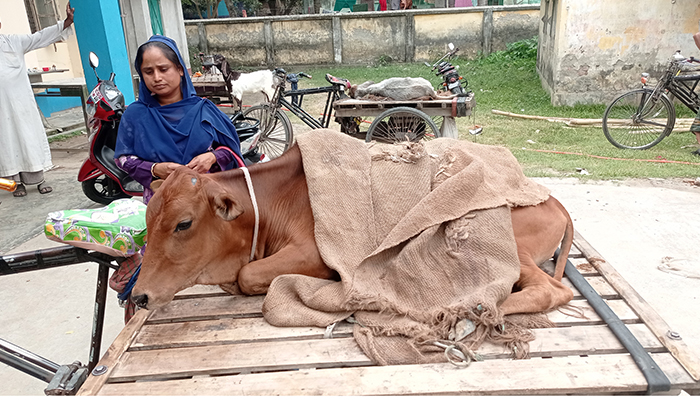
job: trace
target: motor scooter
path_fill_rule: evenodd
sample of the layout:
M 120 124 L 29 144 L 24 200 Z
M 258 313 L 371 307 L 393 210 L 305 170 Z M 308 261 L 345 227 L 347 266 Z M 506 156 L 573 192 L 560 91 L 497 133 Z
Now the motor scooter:
M 139 196 L 143 196 L 143 186 L 117 167 L 114 158 L 118 128 L 121 117 L 126 108 L 123 95 L 114 82 L 115 74 L 112 72 L 107 80 L 100 79 L 95 69 L 99 66 L 99 57 L 93 52 L 89 53 L 89 62 L 95 73 L 98 83 L 90 94 L 86 103 L 86 108 L 89 118 L 89 125 L 90 133 L 88 138 L 90 145 L 88 157 L 79 170 L 78 181 L 82 183 L 82 188 L 85 195 L 93 201 L 106 205 L 117 199 Z M 258 145 L 260 134 L 258 120 L 244 116 L 239 112 L 230 117 L 235 127 L 239 137 L 244 162 L 248 165 L 267 160 L 265 156 L 258 151 Z
M 449 61 L 455 56 L 459 49 L 455 47 L 453 43 L 449 43 L 448 46 L 449 49 L 447 53 L 431 65 L 427 62 L 424 62 L 426 66 L 431 67 L 431 71 L 435 71 L 435 75 L 438 76 L 442 75 L 443 79 L 443 83 L 440 85 L 452 93 L 458 95 L 464 95 L 469 92 L 466 90 L 468 81 L 458 73 L 459 66 L 455 66 Z

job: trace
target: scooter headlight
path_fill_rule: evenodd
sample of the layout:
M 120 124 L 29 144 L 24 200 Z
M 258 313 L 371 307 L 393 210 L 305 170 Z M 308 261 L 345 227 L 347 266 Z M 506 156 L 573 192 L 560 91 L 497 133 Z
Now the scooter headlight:
M 107 88 L 104 90 L 104 94 L 108 101 L 112 102 L 113 101 L 120 95 L 120 91 L 115 88 Z

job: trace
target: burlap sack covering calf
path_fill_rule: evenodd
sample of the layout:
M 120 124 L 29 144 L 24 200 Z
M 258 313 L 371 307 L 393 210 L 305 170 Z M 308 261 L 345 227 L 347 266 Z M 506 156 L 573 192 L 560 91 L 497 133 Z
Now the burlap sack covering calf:
M 398 145 L 369 144 L 331 130 L 315 130 L 298 138 L 315 221 L 315 236 L 320 253 L 328 266 L 339 272 L 342 281 L 335 282 L 298 275 L 283 275 L 273 281 L 263 305 L 264 316 L 270 324 L 278 326 L 325 326 L 355 315 L 354 337 L 364 352 L 379 365 L 445 361 L 444 350 L 432 344 L 436 339 L 448 343 L 451 329 L 465 317 L 476 325 L 476 330 L 455 345 L 462 350 L 475 349 L 486 339 L 523 349 L 532 336 L 529 330 L 505 323 L 498 306 L 507 296 L 519 275 L 519 265 L 508 207 L 538 204 L 548 198 L 549 190 L 527 179 L 516 160 L 507 149 L 448 139 Z

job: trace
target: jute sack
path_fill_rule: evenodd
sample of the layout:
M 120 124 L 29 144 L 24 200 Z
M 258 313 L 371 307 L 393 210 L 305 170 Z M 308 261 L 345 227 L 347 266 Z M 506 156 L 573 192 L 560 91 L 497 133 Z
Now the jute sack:
M 527 179 L 512 154 L 505 148 L 481 145 L 450 139 L 395 145 L 368 144 L 332 130 L 315 130 L 298 138 L 315 222 L 315 238 L 324 262 L 339 273 L 341 281 L 335 282 L 298 275 L 283 275 L 273 281 L 263 305 L 265 320 L 276 326 L 326 326 L 355 315 L 354 337 L 363 351 L 379 365 L 444 361 L 443 349 L 434 345 L 437 340 L 455 345 L 466 352 L 477 348 L 486 339 L 523 349 L 532 336 L 528 330 L 506 322 L 498 306 L 508 295 L 519 276 L 519 265 L 510 217 L 510 207 L 538 204 L 549 197 L 548 189 Z M 472 333 L 459 341 L 448 341 L 457 323 L 466 319 L 476 326 Z

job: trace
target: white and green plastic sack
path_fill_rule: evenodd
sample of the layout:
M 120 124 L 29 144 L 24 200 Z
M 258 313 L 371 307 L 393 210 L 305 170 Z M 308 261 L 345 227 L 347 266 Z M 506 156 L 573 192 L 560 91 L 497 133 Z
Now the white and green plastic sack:
M 120 199 L 114 201 L 106 207 L 95 209 L 82 209 L 66 210 L 49 213 L 44 228 L 46 237 L 57 242 L 67 243 L 77 247 L 100 252 L 118 257 L 127 257 L 136 253 L 144 246 L 146 235 L 146 205 L 135 199 Z

